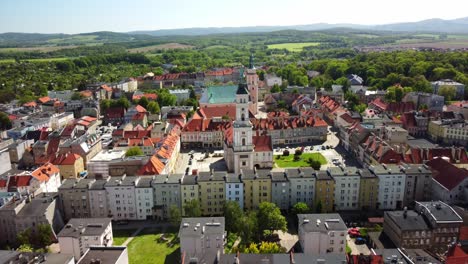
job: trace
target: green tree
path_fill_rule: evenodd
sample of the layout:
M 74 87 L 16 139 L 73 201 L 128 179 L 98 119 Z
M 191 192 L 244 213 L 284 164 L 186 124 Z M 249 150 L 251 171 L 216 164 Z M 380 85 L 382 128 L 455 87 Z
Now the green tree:
M 137 146 L 136 146 L 129 148 L 126 152 L 126 157 L 136 156 L 140 156 L 144 155 L 143 151 Z
M 39 224 L 37 228 L 38 230 L 37 235 L 37 239 L 38 247 L 41 248 L 45 248 L 51 244 L 52 244 L 52 239 L 53 233 L 50 225 L 48 224 Z
M 445 101 L 451 101 L 454 97 L 455 99 L 456 93 L 456 88 L 453 86 L 444 85 L 444 86 L 439 87 L 438 94 L 442 96 L 444 96 Z
M 243 228 L 242 223 L 244 216 L 243 212 L 239 205 L 236 201 L 226 201 L 224 205 L 224 209 L 225 225 L 227 231 L 230 232 L 236 233 L 240 233 L 242 229 Z
M 138 100 L 138 104 L 146 109 L 148 107 L 149 101 L 145 96 L 144 96 L 139 99 L 141 100 Z
M 193 99 L 197 99 L 195 91 L 192 86 L 190 89 L 190 91 L 189 98 Z
M 169 222 L 174 225 L 179 225 L 181 221 L 181 213 L 179 208 L 175 205 L 171 205 L 169 209 Z
M 285 218 L 282 214 L 278 206 L 273 203 L 266 202 L 262 202 L 259 206 L 258 213 L 258 219 L 261 221 L 258 221 L 259 226 L 259 230 L 262 231 L 268 230 L 269 231 L 280 230 L 287 231 L 287 222 Z
M 174 95 L 169 93 L 167 89 L 161 89 L 157 91 L 158 97 L 157 99 L 160 106 L 175 106 L 177 101 L 177 97 Z
M 321 163 L 318 161 L 312 158 L 309 158 L 307 161 L 308 164 L 315 170 L 320 170 L 321 166 Z
M 31 244 L 32 232 L 30 228 L 28 228 L 22 231 L 17 234 L 17 239 L 18 243 L 22 245 L 26 245 Z
M 258 248 L 258 245 L 255 243 L 250 243 L 250 245 L 245 249 L 245 253 L 255 254 L 259 254 L 260 252 Z
M 292 211 L 291 211 L 293 215 L 302 214 L 310 213 L 310 209 L 308 205 L 306 203 L 302 202 L 298 202 L 293 206 Z
M 251 242 L 250 241 L 254 240 L 259 237 L 259 227 L 257 213 L 256 211 L 250 211 L 240 219 L 239 226 L 241 227 L 238 233 L 241 238 L 242 244 L 246 245 Z
M 159 105 L 157 101 L 152 101 L 148 103 L 147 110 L 152 114 L 158 114 L 160 113 L 160 109 Z
M 282 248 L 276 243 L 272 242 L 268 242 L 262 241 L 259 247 L 258 248 L 259 253 L 264 254 L 270 254 L 281 253 L 285 253 L 285 250 Z
M 71 97 L 71 100 L 80 100 L 84 98 L 82 94 L 78 92 L 74 92 Z
M 321 200 L 318 200 L 315 207 L 315 212 L 318 213 L 322 213 L 322 206 L 323 208 Z
M 33 247 L 29 244 L 23 244 L 19 247 L 18 247 L 17 251 L 21 252 L 25 252 L 25 253 L 29 252 L 33 252 L 34 251 Z
M 184 205 L 185 216 L 188 217 L 199 217 L 203 214 L 202 213 L 199 201 L 195 199 L 192 199 Z
M 281 89 L 279 85 L 278 84 L 274 84 L 271 89 L 270 92 L 273 93 L 277 93 L 281 92 Z
M 111 100 L 105 99 L 104 99 L 100 101 L 100 111 L 103 112 L 104 112 L 111 107 Z
M 0 130 L 7 130 L 12 128 L 12 123 L 9 117 L 6 113 L 0 112 Z
M 354 105 L 356 106 L 352 109 L 357 112 L 362 113 L 366 110 L 367 106 L 366 104 L 357 104 L 359 105 Z

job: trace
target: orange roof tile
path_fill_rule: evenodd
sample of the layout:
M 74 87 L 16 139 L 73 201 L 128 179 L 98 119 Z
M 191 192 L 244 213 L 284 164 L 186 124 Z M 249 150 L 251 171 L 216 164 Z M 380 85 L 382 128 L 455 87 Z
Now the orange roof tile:
M 51 175 L 55 174 L 60 172 L 59 168 L 54 165 L 50 163 L 46 163 L 37 169 L 32 172 L 31 175 L 36 179 L 42 182 L 44 181 L 48 181 L 49 180 Z

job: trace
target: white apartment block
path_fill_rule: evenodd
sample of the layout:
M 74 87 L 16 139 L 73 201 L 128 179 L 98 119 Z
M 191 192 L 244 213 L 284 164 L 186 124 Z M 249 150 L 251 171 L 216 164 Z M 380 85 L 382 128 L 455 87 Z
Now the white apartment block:
M 135 191 L 135 184 L 138 184 L 139 177 L 128 177 L 124 176 L 115 180 L 111 179 L 105 184 L 105 188 L 108 195 L 108 204 L 110 212 L 111 217 L 115 220 L 137 220 L 136 208 Z
M 406 177 L 405 173 L 401 171 L 399 166 L 395 165 L 387 165 L 384 164 L 380 165 L 370 166 L 369 170 L 375 174 L 379 179 L 378 204 L 378 209 L 385 210 L 389 210 L 402 209 L 403 205 L 405 190 Z
M 335 210 L 359 210 L 359 200 L 360 180 L 360 176 L 358 172 L 356 167 L 341 167 L 331 167 L 327 169 L 329 175 L 334 178 L 335 182 Z
M 152 211 L 154 198 L 153 197 L 153 189 L 151 185 L 153 177 L 141 177 L 136 186 L 135 191 L 136 202 L 137 218 L 139 220 L 144 220 L 152 218 Z
M 170 175 L 158 175 L 152 182 L 155 212 L 155 217 L 158 219 L 166 219 L 170 216 L 169 211 L 172 206 L 176 206 L 177 208 L 181 208 L 181 202 L 180 185 L 182 178 L 183 174 L 172 174 Z
M 298 229 L 299 241 L 302 249 L 305 254 L 315 255 L 331 253 L 344 253 L 346 246 L 346 238 L 347 228 L 343 220 L 339 214 L 298 214 Z
M 289 191 L 290 197 L 289 199 L 290 207 L 294 206 L 296 203 L 303 202 L 307 204 L 311 209 L 314 205 L 315 191 L 316 178 L 313 169 L 309 168 L 302 168 L 298 169 L 287 169 L 286 174 L 289 181 Z
M 74 255 L 75 260 L 79 260 L 91 246 L 112 246 L 113 242 L 113 237 L 111 219 L 109 218 L 72 218 L 58 234 L 58 238 L 60 247 L 60 253 Z

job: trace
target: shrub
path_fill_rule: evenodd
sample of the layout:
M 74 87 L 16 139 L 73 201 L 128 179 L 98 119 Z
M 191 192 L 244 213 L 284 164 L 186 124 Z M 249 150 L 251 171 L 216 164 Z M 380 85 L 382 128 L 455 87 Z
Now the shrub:
M 283 152 L 283 156 L 289 156 L 290 153 L 289 150 L 284 150 Z
M 302 150 L 298 148 L 298 149 L 295 150 L 295 155 L 299 155 L 299 156 L 303 154 L 303 151 Z

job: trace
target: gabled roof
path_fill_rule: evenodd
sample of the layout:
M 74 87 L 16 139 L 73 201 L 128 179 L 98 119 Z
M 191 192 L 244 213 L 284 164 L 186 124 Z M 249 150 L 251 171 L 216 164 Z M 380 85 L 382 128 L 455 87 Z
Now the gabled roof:
M 9 178 L 8 187 L 9 191 L 12 187 L 26 187 L 30 185 L 30 180 L 31 182 L 32 176 L 30 175 L 14 175 L 16 176 L 12 176 Z
M 44 97 L 38 98 L 38 101 L 41 103 L 45 103 L 50 101 L 52 99 L 50 97 L 46 96 Z
M 449 190 L 452 190 L 465 180 L 468 176 L 468 170 L 459 168 L 442 158 L 436 158 L 425 163 L 435 172 L 433 175 L 434 180 L 435 180 Z
M 164 170 L 165 166 L 154 154 L 149 160 L 137 173 L 139 175 L 157 175 L 161 174 Z
M 74 165 L 77 160 L 81 158 L 82 157 L 78 155 L 73 153 L 64 153 L 66 154 L 61 154 L 57 156 L 51 160 L 51 163 L 55 165 Z
M 271 138 L 272 137 L 263 135 L 264 136 L 254 136 L 253 135 L 252 140 L 254 147 L 254 151 L 257 152 L 262 152 L 273 151 L 272 146 Z
M 135 108 L 135 110 L 139 113 L 146 113 L 147 111 L 143 106 L 139 105 L 138 104 Z
M 58 173 L 60 172 L 59 168 L 54 165 L 50 163 L 46 163 L 37 169 L 32 172 L 31 175 L 37 180 L 42 182 L 44 181 L 48 181 L 53 174 Z
M 112 88 L 105 84 L 103 85 L 102 86 L 101 84 L 100 89 L 106 90 L 108 92 L 112 92 Z

